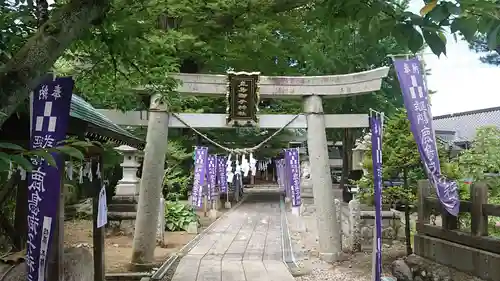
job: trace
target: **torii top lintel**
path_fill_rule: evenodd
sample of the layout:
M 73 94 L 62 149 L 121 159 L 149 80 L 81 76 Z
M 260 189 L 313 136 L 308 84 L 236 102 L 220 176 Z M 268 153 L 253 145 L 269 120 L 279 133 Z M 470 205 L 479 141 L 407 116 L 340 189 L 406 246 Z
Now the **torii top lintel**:
M 298 98 L 309 95 L 320 95 L 326 98 L 336 98 L 357 95 L 374 91 L 380 90 L 382 78 L 387 76 L 389 69 L 388 67 L 382 67 L 372 70 L 350 74 L 340 75 L 310 76 L 260 76 L 259 82 L 261 98 Z M 195 95 L 222 96 L 227 94 L 227 75 L 207 74 L 187 74 L 181 73 L 172 76 L 182 81 L 178 91 L 181 93 Z

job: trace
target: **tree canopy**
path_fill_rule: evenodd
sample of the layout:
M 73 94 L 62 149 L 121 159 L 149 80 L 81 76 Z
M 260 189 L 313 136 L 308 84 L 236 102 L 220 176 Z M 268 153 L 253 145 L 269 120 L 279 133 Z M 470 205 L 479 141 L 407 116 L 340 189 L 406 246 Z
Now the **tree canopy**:
M 498 4 L 491 1 L 432 1 L 422 4 L 423 8 L 420 15 L 406 11 L 407 3 L 399 1 L 324 1 L 310 0 L 234 1 L 222 0 L 200 1 L 171 0 L 163 1 L 152 0 L 140 1 L 110 0 L 58 0 L 49 8 L 46 1 L 0 1 L 1 54 L 0 95 L 3 101 L 1 123 L 25 101 L 29 93 L 51 69 L 61 73 L 70 73 L 77 78 L 77 87 L 93 104 L 127 109 L 140 107 L 140 98 L 130 88 L 147 85 L 157 85 L 149 91 L 170 92 L 176 84 L 167 73 L 178 72 L 223 72 L 229 68 L 241 70 L 259 70 L 268 75 L 283 74 L 328 74 L 351 71 L 345 65 L 354 70 L 372 68 L 374 64 L 352 64 L 357 55 L 363 61 L 364 55 L 351 52 L 352 58 L 337 54 L 330 49 L 356 47 L 356 38 L 368 41 L 368 46 L 382 44 L 390 38 L 405 50 L 418 51 L 426 42 L 437 55 L 446 53 L 443 27 L 450 27 L 452 32 L 459 32 L 470 41 L 476 31 L 487 34 L 495 43 L 498 31 Z M 339 41 L 346 32 L 351 32 L 351 41 Z M 185 106 L 185 101 L 177 101 L 179 107 Z
M 488 46 L 488 38 L 483 34 L 478 34 L 473 41 L 469 44 L 470 48 L 471 49 L 478 53 L 482 53 L 483 54 L 480 58 L 481 62 L 493 65 L 498 66 L 500 65 L 500 45 L 492 50 L 492 52 Z

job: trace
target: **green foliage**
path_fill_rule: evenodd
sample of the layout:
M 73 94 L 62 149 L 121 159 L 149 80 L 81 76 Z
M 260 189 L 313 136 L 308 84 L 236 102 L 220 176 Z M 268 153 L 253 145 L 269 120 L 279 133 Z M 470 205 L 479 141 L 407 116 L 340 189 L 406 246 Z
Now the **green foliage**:
M 166 165 L 163 182 L 163 192 L 167 200 L 183 198 L 186 198 L 190 180 L 192 180 L 193 174 L 190 168 L 190 164 L 192 161 L 192 153 L 188 153 L 181 142 L 173 140 L 168 142 L 167 146 Z
M 399 177 L 405 168 L 408 172 L 408 177 L 409 191 L 402 187 L 391 187 L 383 189 L 382 199 L 384 203 L 389 204 L 402 200 L 414 201 L 415 197 L 415 185 L 416 179 L 423 177 L 423 173 L 420 163 L 420 158 L 415 141 L 411 132 L 409 121 L 407 118 L 406 111 L 402 110 L 387 118 L 383 128 L 382 148 L 383 168 L 383 179 L 390 179 Z M 363 161 L 363 167 L 367 171 L 359 182 L 360 190 L 358 196 L 367 203 L 373 204 L 373 170 L 371 148 L 371 142 L 366 142 L 365 145 L 368 149 L 365 153 L 365 157 Z
M 477 130 L 475 138 L 471 148 L 461 153 L 459 158 L 460 168 L 464 176 L 475 179 L 473 181 L 482 181 L 491 186 L 500 186 L 500 178 L 489 176 L 488 173 L 500 173 L 500 129 L 495 126 L 487 126 Z M 494 196 L 500 195 L 500 194 L 494 194 Z
M 203 1 L 172 0 L 162 1 L 150 0 L 135 2 L 120 0 L 98 3 L 74 1 L 56 2 L 48 12 L 49 16 L 63 14 L 71 18 L 74 6 L 85 11 L 97 6 L 106 10 L 106 15 L 92 22 L 94 28 L 66 27 L 74 32 L 74 41 L 52 38 L 61 41 L 60 49 L 66 51 L 56 64 L 52 65 L 54 58 L 47 55 L 50 50 L 35 50 L 38 45 L 42 48 L 44 40 L 33 41 L 33 53 L 40 54 L 39 62 L 34 60 L 36 71 L 12 83 L 16 87 L 25 87 L 32 84 L 53 67 L 59 75 L 70 74 L 76 78 L 76 89 L 95 106 L 128 109 L 144 108 L 144 103 L 133 89 L 142 88 L 144 94 L 159 93 L 175 108 L 185 106 L 185 99 L 171 92 L 177 82 L 168 74 L 180 71 L 194 73 L 220 73 L 232 68 L 238 70 L 258 70 L 267 75 L 306 75 L 315 71 L 321 75 L 370 68 L 383 64 L 382 60 L 367 63 L 363 61 L 371 46 L 399 46 L 403 53 L 420 51 L 425 42 L 437 56 L 446 52 L 446 40 L 442 30 L 449 28 L 453 33 L 463 35 L 469 42 L 475 33 L 485 34 L 490 49 L 497 47 L 500 22 L 497 3 L 484 0 L 428 1 L 420 15 L 406 11 L 408 1 L 363 1 L 359 0 L 325 1 L 308 0 L 290 1 L 279 0 L 265 1 L 227 1 L 223 0 Z M 20 54 L 27 39 L 50 36 L 50 28 L 37 29 L 44 19 L 39 16 L 41 8 L 31 1 L 1 1 L 0 6 L 0 28 L 3 32 L 0 39 L 0 66 L 8 65 L 10 69 L 2 69 L 2 78 L 11 77 L 16 65 L 11 59 L 16 53 Z M 26 99 L 22 97 L 15 99 L 8 96 L 19 92 L 6 90 L 2 96 L 13 103 L 4 105 L 9 113 Z M 283 101 L 269 106 L 277 108 L 296 108 L 297 102 Z M 57 28 L 61 21 L 55 21 L 51 27 Z M 344 52 L 337 51 L 353 49 L 346 57 Z M 347 64 L 353 69 L 345 69 L 341 64 Z
M 488 197 L 488 203 L 493 204 L 500 204 L 500 178 L 491 174 L 500 172 L 500 160 L 499 156 L 500 150 L 500 129 L 494 126 L 488 126 L 477 129 L 475 137 L 471 147 L 460 154 L 456 164 L 460 173 L 465 178 L 471 179 L 475 182 L 481 181 L 487 183 L 489 192 Z M 496 236 L 500 235 L 500 230 L 495 225 L 500 219 L 495 217 L 489 217 L 489 232 Z M 466 227 L 470 225 L 470 215 L 466 214 L 466 216 L 461 216 L 461 224 Z M 469 189 L 464 189 L 462 198 L 469 199 Z
M 20 167 L 29 172 L 34 168 L 30 160 L 32 158 L 37 158 L 44 159 L 50 166 L 56 166 L 55 160 L 51 154 L 57 152 L 69 158 L 75 158 L 73 159 L 83 160 L 85 151 L 99 143 L 95 142 L 74 140 L 70 139 L 57 146 L 49 148 L 40 148 L 32 150 L 28 150 L 18 145 L 9 143 L 0 143 L 0 171 L 6 171 L 10 169 L 12 164 Z
M 498 66 L 500 65 L 500 44 L 496 47 L 494 52 L 490 52 L 490 48 L 488 46 L 488 38 L 483 34 L 477 34 L 472 42 L 470 42 L 470 49 L 471 49 L 480 54 L 481 54 L 480 59 L 481 62 L 493 65 Z
M 192 206 L 183 202 L 179 201 L 166 201 L 165 215 L 166 225 L 166 230 L 171 231 L 184 231 L 188 229 L 189 224 L 194 222 L 199 223 L 198 217 L 195 211 Z
M 396 178 L 403 179 L 405 169 L 407 173 L 407 177 L 408 189 L 402 186 L 392 187 L 384 187 L 382 197 L 384 203 L 391 204 L 402 200 L 412 202 L 416 199 L 417 181 L 426 178 L 416 143 L 410 129 L 410 124 L 405 110 L 400 110 L 395 114 L 388 117 L 383 129 L 382 147 L 383 169 L 383 178 L 388 180 Z M 365 157 L 363 161 L 363 168 L 366 169 L 366 173 L 358 183 L 360 187 L 359 198 L 369 204 L 373 204 L 373 170 L 371 150 L 371 143 L 368 142 L 364 144 L 368 149 L 365 153 Z M 443 145 L 438 143 L 438 150 L 444 174 L 450 177 L 456 176 L 456 166 L 449 165 L 447 157 L 448 154 Z

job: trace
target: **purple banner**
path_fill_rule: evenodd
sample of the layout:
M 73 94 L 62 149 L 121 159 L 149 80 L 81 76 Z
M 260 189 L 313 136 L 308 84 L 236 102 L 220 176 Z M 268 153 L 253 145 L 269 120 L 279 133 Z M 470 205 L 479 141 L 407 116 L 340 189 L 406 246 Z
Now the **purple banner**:
M 381 244 L 382 232 L 382 178 L 382 134 L 381 130 L 382 126 L 381 119 L 378 115 L 370 117 L 372 152 L 373 171 L 375 214 L 376 247 L 375 252 L 375 281 L 380 281 L 382 272 Z
M 217 184 L 219 187 L 221 192 L 223 193 L 227 192 L 227 161 L 228 157 L 226 156 L 218 156 L 217 159 L 217 175 L 218 173 L 217 180 Z
M 53 152 L 53 156 L 56 161 L 57 167 L 49 166 L 45 160 L 40 158 L 32 158 L 33 170 L 28 176 L 28 235 L 26 259 L 26 264 L 28 268 L 28 281 L 46 281 L 45 275 L 47 258 L 51 250 L 51 242 L 56 218 L 60 195 L 61 173 L 64 169 L 63 159 L 57 154 Z M 69 121 L 69 114 L 74 82 L 70 76 L 46 81 L 39 85 L 33 93 L 31 141 L 30 149 L 50 148 L 55 146 L 66 138 L 66 134 Z
M 208 162 L 207 183 L 207 200 L 210 201 L 214 200 L 216 186 L 216 182 L 217 172 L 216 174 L 217 157 L 214 155 L 208 155 Z
M 285 165 L 287 173 L 286 181 L 288 182 L 289 189 L 289 193 L 291 197 L 292 202 L 292 206 L 296 207 L 301 205 L 300 182 L 299 172 L 300 170 L 299 157 L 298 148 L 290 148 L 285 150 Z
M 192 205 L 199 208 L 202 206 L 203 188 L 206 173 L 208 149 L 207 147 L 195 147 L 195 159 L 194 176 L 193 187 L 191 197 L 192 195 Z
M 290 174 L 289 167 L 286 162 L 286 159 L 282 159 L 283 170 L 283 174 L 282 181 L 285 189 L 286 197 L 291 198 L 290 185 Z
M 416 58 L 410 59 L 399 59 L 393 60 L 402 91 L 405 106 L 413 135 L 419 151 L 421 159 L 425 166 L 430 183 L 435 186 L 436 192 L 444 208 L 453 216 L 457 216 L 459 211 L 459 196 L 456 182 L 446 179 L 441 173 L 435 135 L 432 125 L 432 116 L 429 102 L 427 89 L 425 88 L 420 61 Z

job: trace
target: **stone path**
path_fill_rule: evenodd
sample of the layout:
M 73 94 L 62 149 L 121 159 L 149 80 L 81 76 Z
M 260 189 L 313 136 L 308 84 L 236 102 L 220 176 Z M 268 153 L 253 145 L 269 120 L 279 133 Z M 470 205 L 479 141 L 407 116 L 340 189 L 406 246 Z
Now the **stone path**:
M 282 261 L 282 237 L 279 201 L 279 193 L 263 193 L 250 191 L 247 199 L 241 206 L 226 217 L 219 220 L 216 224 L 181 260 L 171 281 L 293 281 L 294 279 Z

